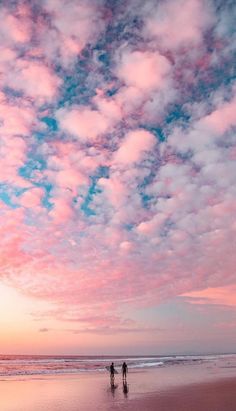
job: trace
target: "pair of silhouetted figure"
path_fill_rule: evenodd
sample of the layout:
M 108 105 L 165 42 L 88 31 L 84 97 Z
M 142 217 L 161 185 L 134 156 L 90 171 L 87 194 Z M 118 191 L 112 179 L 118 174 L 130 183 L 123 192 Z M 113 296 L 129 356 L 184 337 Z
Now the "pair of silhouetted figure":
M 110 372 L 111 386 L 114 387 L 115 387 L 115 373 L 117 373 L 117 371 L 115 369 L 113 361 L 110 366 Z M 126 362 L 123 362 L 122 367 L 123 387 L 125 382 L 126 386 L 127 386 L 126 381 L 128 369 Z
M 129 396 L 128 395 L 128 386 L 126 378 L 127 377 L 128 367 L 125 361 L 122 365 L 122 369 L 123 385 L 123 392 L 125 397 Z M 115 375 L 117 372 L 115 369 L 114 365 L 113 361 L 112 364 L 110 366 L 110 373 L 111 387 L 111 391 L 114 396 L 115 390 L 118 386 L 119 385 L 115 384 Z

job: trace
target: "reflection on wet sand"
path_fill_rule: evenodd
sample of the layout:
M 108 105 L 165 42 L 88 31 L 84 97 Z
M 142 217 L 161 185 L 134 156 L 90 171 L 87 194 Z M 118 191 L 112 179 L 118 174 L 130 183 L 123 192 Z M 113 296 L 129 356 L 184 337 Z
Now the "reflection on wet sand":
M 128 385 L 126 380 L 123 380 L 123 391 L 125 398 L 128 398 L 128 394 L 129 390 Z

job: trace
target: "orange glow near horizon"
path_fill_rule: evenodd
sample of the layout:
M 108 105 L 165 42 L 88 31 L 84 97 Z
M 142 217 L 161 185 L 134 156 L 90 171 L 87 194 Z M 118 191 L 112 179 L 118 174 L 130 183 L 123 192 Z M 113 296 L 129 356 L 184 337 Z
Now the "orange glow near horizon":
M 199 291 L 195 291 L 183 294 L 181 295 L 184 297 L 190 298 L 191 303 L 196 304 L 216 304 L 230 306 L 236 306 L 236 285 L 226 285 L 228 286 L 220 287 L 215 287 L 207 288 L 203 290 Z
M 45 302 L 43 302 L 26 297 L 20 294 L 14 289 L 0 283 L 0 323 L 1 327 L 0 342 L 0 348 L 1 354 L 16 353 L 25 353 L 33 351 L 35 344 L 40 350 L 40 342 L 41 338 L 38 330 L 40 326 L 31 314 L 33 311 L 40 310 L 44 307 L 45 309 Z
M 132 332 L 125 332 L 121 330 L 110 333 L 99 329 L 92 331 L 86 328 L 86 324 L 54 318 L 49 314 L 53 306 L 45 301 L 29 297 L 6 285 L 0 284 L 0 322 L 1 326 L 0 343 L 0 354 L 43 354 L 50 355 L 57 354 L 100 355 L 129 353 L 165 353 L 178 351 L 183 353 L 188 350 L 189 343 L 195 352 L 200 352 L 203 339 L 206 343 L 206 351 L 210 351 L 212 346 L 215 351 L 222 350 L 212 345 L 219 340 L 219 347 L 221 343 L 220 335 L 218 329 L 223 327 L 230 335 L 229 341 L 234 339 L 234 319 L 228 318 L 228 314 L 222 317 L 221 307 L 227 305 L 233 308 L 236 304 L 236 286 L 231 286 L 215 288 L 209 288 L 201 291 L 184 294 L 173 310 L 172 302 L 169 307 L 167 303 L 155 309 L 155 322 L 160 325 L 155 329 L 151 327 L 145 329 L 141 326 Z M 206 314 L 209 304 L 216 308 L 209 323 L 205 325 L 196 321 L 196 316 L 203 315 L 198 310 L 198 304 Z M 185 311 L 185 302 L 190 303 L 192 308 Z M 193 343 L 194 338 L 200 338 L 199 343 Z M 195 324 L 191 319 L 195 318 Z M 153 313 L 148 315 L 153 317 Z

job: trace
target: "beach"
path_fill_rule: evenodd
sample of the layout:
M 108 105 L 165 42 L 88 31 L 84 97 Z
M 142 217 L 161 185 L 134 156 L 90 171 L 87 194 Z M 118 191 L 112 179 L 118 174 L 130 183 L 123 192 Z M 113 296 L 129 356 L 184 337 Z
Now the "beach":
M 91 411 L 95 410 L 102 411 L 116 410 L 139 411 L 143 410 L 178 411 L 236 411 L 236 366 L 235 357 L 226 357 L 219 360 L 199 361 L 195 363 L 179 363 L 164 367 L 155 367 L 151 369 L 132 369 L 128 374 L 126 390 L 124 388 L 121 374 L 116 375 L 116 389 L 111 389 L 108 372 L 95 372 L 75 374 L 59 375 L 18 376 L 2 377 L 0 383 L 1 400 L 0 401 L 1 411 Z

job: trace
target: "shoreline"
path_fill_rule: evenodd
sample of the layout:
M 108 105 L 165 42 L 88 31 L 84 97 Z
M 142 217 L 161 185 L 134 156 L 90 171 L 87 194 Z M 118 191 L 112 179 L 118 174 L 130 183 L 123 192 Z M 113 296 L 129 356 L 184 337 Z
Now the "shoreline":
M 121 374 L 116 375 L 115 382 L 116 388 L 111 390 L 109 373 L 97 372 L 74 374 L 26 376 L 12 377 L 0 379 L 1 407 L 3 411 L 47 411 L 97 411 L 114 411 L 118 410 L 139 411 L 236 411 L 236 364 L 223 361 L 219 364 L 211 363 L 203 363 L 191 365 L 175 365 L 170 367 L 140 370 L 133 370 L 128 373 L 126 392 L 123 387 Z

